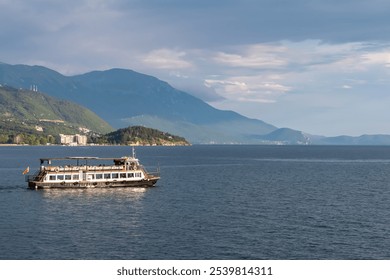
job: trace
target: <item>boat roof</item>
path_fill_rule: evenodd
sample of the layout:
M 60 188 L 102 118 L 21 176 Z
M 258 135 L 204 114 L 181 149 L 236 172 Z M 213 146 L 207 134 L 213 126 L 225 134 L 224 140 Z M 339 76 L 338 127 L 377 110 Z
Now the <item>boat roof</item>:
M 56 160 L 112 160 L 117 161 L 128 160 L 137 161 L 139 160 L 133 157 L 129 157 L 113 158 L 105 158 L 85 156 L 79 156 L 75 157 L 73 156 L 71 157 L 64 157 L 60 158 L 56 157 L 50 158 L 40 158 L 41 163 Z

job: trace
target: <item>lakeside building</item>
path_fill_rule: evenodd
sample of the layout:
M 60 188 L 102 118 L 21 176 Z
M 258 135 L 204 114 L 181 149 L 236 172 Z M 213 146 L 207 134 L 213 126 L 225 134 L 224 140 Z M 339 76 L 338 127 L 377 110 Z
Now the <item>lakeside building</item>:
M 72 135 L 59 134 L 60 138 L 60 144 L 65 145 L 73 146 L 82 145 L 87 145 L 87 136 L 78 134 Z

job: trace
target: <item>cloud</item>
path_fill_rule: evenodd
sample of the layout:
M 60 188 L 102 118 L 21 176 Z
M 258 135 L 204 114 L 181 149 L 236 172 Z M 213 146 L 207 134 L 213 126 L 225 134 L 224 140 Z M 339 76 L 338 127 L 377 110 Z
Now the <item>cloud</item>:
M 186 56 L 186 52 L 182 51 L 178 51 L 167 49 L 159 49 L 151 52 L 147 54 L 143 61 L 147 64 L 152 67 L 163 69 L 180 69 L 191 68 L 194 66 L 190 62 L 184 59 Z
M 390 49 L 385 49 L 385 50 L 363 54 L 362 53 L 361 58 L 362 64 L 373 65 L 378 65 L 386 67 L 390 67 Z
M 220 95 L 227 99 L 234 100 L 242 102 L 248 102 L 271 103 L 276 102 L 275 98 L 282 94 L 284 94 L 291 90 L 291 88 L 278 83 L 272 80 L 267 80 L 267 78 L 259 76 L 249 76 L 245 77 L 231 77 L 224 80 L 206 79 L 204 83 L 206 87 L 213 88 Z
M 384 42 L 373 42 L 327 43 L 317 40 L 307 40 L 298 42 L 284 41 L 266 44 L 267 55 L 283 62 L 273 67 L 259 62 L 253 52 L 248 51 L 263 44 L 245 45 L 231 47 L 223 52 L 232 56 L 223 61 L 213 59 L 214 66 L 218 71 L 218 75 L 207 77 L 204 83 L 226 99 L 211 104 L 222 109 L 232 109 L 251 117 L 263 119 L 279 126 L 294 127 L 311 133 L 328 134 L 336 134 L 340 131 L 345 134 L 358 134 L 359 128 L 358 124 L 367 124 L 366 117 L 379 119 L 379 115 L 383 118 L 386 114 L 383 110 L 383 100 L 388 100 L 387 94 L 390 84 L 388 67 L 390 58 L 389 45 Z M 374 127 L 361 126 L 359 130 L 368 133 L 375 133 Z M 209 56 L 221 58 L 217 52 Z M 345 127 L 348 122 L 352 122 L 349 128 Z M 336 121 L 344 118 L 344 121 Z
M 388 55 L 388 48 L 386 44 L 360 42 L 350 43 L 331 44 L 316 40 L 306 40 L 297 42 L 283 41 L 264 44 L 242 45 L 230 46 L 220 50 L 212 51 L 205 49 L 187 49 L 183 50 L 171 49 L 159 49 L 145 54 L 142 59 L 150 67 L 147 71 L 183 89 L 192 89 L 191 93 L 202 98 L 215 102 L 227 99 L 241 103 L 249 102 L 266 103 L 277 103 L 286 100 L 285 94 L 298 94 L 320 100 L 325 93 L 333 100 L 337 99 L 338 90 L 347 88 L 351 91 L 363 92 L 369 85 L 373 86 L 377 83 L 387 83 L 385 78 Z M 204 94 L 205 88 L 195 86 L 196 83 L 202 84 L 212 91 Z M 327 106 L 332 106 L 330 102 L 323 102 Z M 208 98 L 214 96 L 214 92 L 218 95 L 217 98 Z M 368 77 L 371 82 L 366 82 Z
M 287 62 L 282 55 L 286 50 L 284 47 L 280 46 L 270 45 L 257 44 L 241 47 L 241 53 L 234 53 L 218 52 L 213 59 L 218 63 L 233 67 L 260 68 L 275 68 L 285 66 Z

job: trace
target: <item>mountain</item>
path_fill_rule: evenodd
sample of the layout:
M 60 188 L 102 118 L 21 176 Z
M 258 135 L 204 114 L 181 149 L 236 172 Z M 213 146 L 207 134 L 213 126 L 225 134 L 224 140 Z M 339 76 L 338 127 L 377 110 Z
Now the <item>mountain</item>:
M 260 120 L 250 119 L 232 111 L 218 110 L 199 99 L 189 94 L 172 87 L 167 83 L 156 78 L 129 70 L 119 69 L 113 69 L 105 71 L 94 71 L 82 75 L 70 76 L 64 76 L 57 72 L 41 66 L 35 66 L 0 64 L 0 84 L 4 84 L 19 88 L 29 88 L 33 85 L 38 87 L 38 90 L 58 98 L 70 100 L 88 108 L 96 113 L 115 128 L 139 125 L 153 128 L 183 136 L 193 143 L 238 143 L 256 141 L 256 136 L 267 134 L 275 130 L 275 127 Z
M 56 135 L 60 133 L 82 133 L 79 131 L 91 131 L 99 133 L 106 133 L 112 131 L 113 128 L 91 111 L 79 105 L 69 101 L 59 100 L 42 93 L 34 91 L 21 89 L 17 89 L 7 86 L 0 86 L 0 134 L 8 134 L 25 132 L 26 133 L 39 133 L 47 135 L 51 134 Z
M 355 137 L 351 136 L 344 136 L 328 137 L 324 137 L 320 138 L 315 141 L 313 141 L 314 144 L 329 145 L 390 145 L 390 135 L 385 135 L 379 134 L 377 135 L 363 135 Z
M 390 135 L 380 135 L 382 134 L 374 135 L 348 136 L 342 135 L 344 136 L 328 137 L 315 135 L 311 135 L 303 132 L 287 128 L 280 128 L 268 134 L 258 137 L 259 143 L 266 144 L 296 145 L 390 145 Z
M 259 140 L 261 140 L 265 143 L 281 144 L 288 145 L 304 145 L 311 144 L 312 142 L 309 136 L 302 132 L 288 128 L 280 128 L 266 135 L 260 137 Z
M 98 140 L 102 143 L 114 144 L 129 145 L 157 145 L 174 146 L 179 145 L 184 146 L 191 145 L 184 138 L 167 133 L 162 132 L 158 130 L 144 127 L 140 126 L 135 126 L 133 127 L 123 128 L 107 134 L 102 137 Z
M 33 88 L 45 93 L 53 97 L 74 102 L 90 109 L 116 129 L 131 126 L 144 126 L 182 136 L 192 143 L 237 143 L 260 144 L 308 144 L 331 145 L 390 145 L 390 135 L 364 135 L 357 137 L 346 136 L 330 137 L 312 135 L 288 128 L 278 128 L 260 120 L 248 118 L 232 111 L 219 110 L 191 95 L 172 87 L 167 83 L 153 77 L 130 70 L 120 69 L 114 69 L 103 71 L 93 71 L 85 74 L 72 76 L 65 76 L 53 70 L 40 66 L 14 65 L 0 63 L 0 84 L 26 89 Z M 73 113 L 67 114 L 70 123 L 78 125 L 83 124 L 85 116 L 74 120 L 79 114 L 79 109 L 75 109 Z M 97 131 L 104 131 L 111 130 L 107 124 L 99 128 L 97 124 L 102 124 L 101 120 L 93 125 L 88 121 L 90 128 Z M 47 108 L 51 108 L 46 106 L 38 110 L 44 113 Z M 5 103 L 4 107 L 16 106 Z M 70 106 L 62 103 L 61 108 Z M 65 119 L 61 114 L 58 118 Z M 26 104 L 25 109 L 31 105 Z M 5 100 L 0 100 L 1 105 Z

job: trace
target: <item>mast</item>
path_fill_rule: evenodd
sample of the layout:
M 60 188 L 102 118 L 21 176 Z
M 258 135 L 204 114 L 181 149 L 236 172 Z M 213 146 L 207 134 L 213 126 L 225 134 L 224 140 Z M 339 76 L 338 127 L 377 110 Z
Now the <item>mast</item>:
M 133 145 L 132 147 L 132 156 L 135 160 L 136 156 L 135 149 Z

